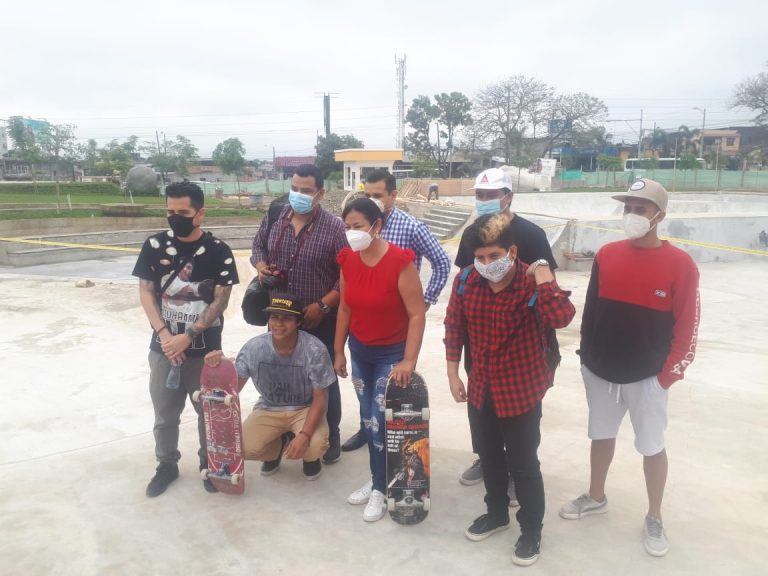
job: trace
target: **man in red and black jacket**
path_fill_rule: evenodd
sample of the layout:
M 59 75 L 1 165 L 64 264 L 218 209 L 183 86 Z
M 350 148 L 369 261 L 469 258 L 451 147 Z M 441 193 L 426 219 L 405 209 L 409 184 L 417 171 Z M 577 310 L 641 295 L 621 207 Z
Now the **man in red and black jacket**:
M 687 253 L 658 238 L 657 225 L 664 219 L 667 206 L 667 192 L 659 183 L 645 178 L 632 183 L 627 193 L 613 197 L 624 203 L 624 230 L 629 239 L 604 245 L 595 257 L 582 320 L 580 354 L 589 412 L 589 436 L 591 440 L 591 479 L 589 492 L 563 506 L 559 515 L 567 520 L 607 511 L 605 483 L 614 452 L 616 435 L 624 415 L 629 411 L 635 434 L 635 447 L 644 457 L 644 470 L 649 503 L 645 524 L 644 548 L 650 555 L 663 556 L 669 549 L 661 518 L 661 505 L 667 474 L 667 458 L 664 442 L 667 414 L 668 389 L 675 382 L 682 379 L 695 354 L 699 317 L 698 268 Z

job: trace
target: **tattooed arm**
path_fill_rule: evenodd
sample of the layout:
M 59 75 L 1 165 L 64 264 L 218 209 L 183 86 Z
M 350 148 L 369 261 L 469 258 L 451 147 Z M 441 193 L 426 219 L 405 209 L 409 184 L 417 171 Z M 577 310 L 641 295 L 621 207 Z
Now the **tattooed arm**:
M 228 286 L 216 286 L 214 290 L 214 299 L 200 315 L 198 319 L 191 328 L 187 330 L 187 334 L 195 337 L 204 331 L 209 327 L 221 316 L 228 305 L 232 289 L 232 285 Z

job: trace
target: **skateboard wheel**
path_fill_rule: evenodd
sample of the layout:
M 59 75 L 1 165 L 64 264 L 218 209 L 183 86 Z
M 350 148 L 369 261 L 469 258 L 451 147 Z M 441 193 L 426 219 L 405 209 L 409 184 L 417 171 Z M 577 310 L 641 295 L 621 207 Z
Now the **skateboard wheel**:
M 227 406 L 231 405 L 234 399 L 234 396 L 230 394 L 228 394 L 224 396 L 224 404 Z
M 197 390 L 193 392 L 192 396 L 192 400 L 195 402 L 199 402 L 200 401 L 201 391 L 199 390 Z
M 430 503 L 431 501 L 429 497 L 427 497 L 423 502 L 423 509 L 426 513 L 427 512 L 430 510 Z
M 230 480 L 230 482 L 234 485 L 236 485 L 240 483 L 241 475 L 239 474 L 232 474 Z
M 200 475 L 202 479 L 203 480 L 208 480 L 209 474 L 209 470 L 207 469 L 203 469 L 200 471 Z
M 385 419 L 386 421 L 390 421 L 393 420 L 393 411 L 391 408 L 387 408 L 386 410 L 385 408 Z
M 427 421 L 429 421 L 430 417 L 430 409 L 428 408 L 422 408 L 422 420 Z
M 394 498 L 387 498 L 387 510 L 390 512 L 394 512 L 396 509 L 396 502 Z

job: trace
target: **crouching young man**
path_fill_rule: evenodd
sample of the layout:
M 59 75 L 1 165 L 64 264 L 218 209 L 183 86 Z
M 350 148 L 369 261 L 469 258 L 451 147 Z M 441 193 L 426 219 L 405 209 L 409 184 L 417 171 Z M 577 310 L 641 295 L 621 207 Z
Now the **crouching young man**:
M 474 254 L 474 265 L 463 270 L 455 279 L 445 319 L 446 336 L 445 341 L 450 391 L 457 402 L 469 402 L 469 422 L 484 472 L 486 513 L 477 518 L 465 532 L 467 539 L 478 541 L 509 527 L 508 469 L 514 480 L 520 507 L 516 517 L 522 533 L 515 546 L 513 563 L 524 566 L 535 563 L 539 554 L 545 504 L 544 489 L 537 452 L 540 441 L 540 422 L 542 414 L 542 400 L 553 379 L 553 373 L 545 358 L 545 328 L 562 328 L 569 324 L 576 312 L 567 292 L 559 288 L 546 260 L 537 260 L 529 266 L 518 260 L 513 229 L 506 214 L 483 216 L 467 229 L 465 237 Z M 465 332 L 469 337 L 472 360 L 467 390 L 458 374 Z
M 243 423 L 243 450 L 245 459 L 262 461 L 261 475 L 270 476 L 279 469 L 283 453 L 289 459 L 303 459 L 303 472 L 307 480 L 315 480 L 320 476 L 322 469 L 320 458 L 328 447 L 329 428 L 326 419 L 328 387 L 337 380 L 325 345 L 316 337 L 299 329 L 302 319 L 303 305 L 290 294 L 272 294 L 270 304 L 264 309 L 268 316 L 269 332 L 252 338 L 242 347 L 235 361 L 240 391 L 250 377 L 261 395 L 252 412 Z M 205 356 L 205 363 L 217 366 L 223 355 L 221 351 L 214 351 Z

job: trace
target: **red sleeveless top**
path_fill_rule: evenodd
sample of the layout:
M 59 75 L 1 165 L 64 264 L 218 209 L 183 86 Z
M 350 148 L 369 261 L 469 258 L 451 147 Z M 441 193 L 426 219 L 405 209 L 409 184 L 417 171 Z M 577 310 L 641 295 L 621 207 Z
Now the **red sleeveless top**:
M 376 265 L 371 267 L 363 263 L 359 253 L 347 248 L 342 249 L 336 257 L 344 277 L 344 301 L 351 311 L 350 332 L 362 343 L 368 345 L 389 345 L 405 342 L 408 329 L 408 315 L 398 289 L 399 275 L 406 266 L 416 260 L 414 251 L 389 244 L 388 250 Z

